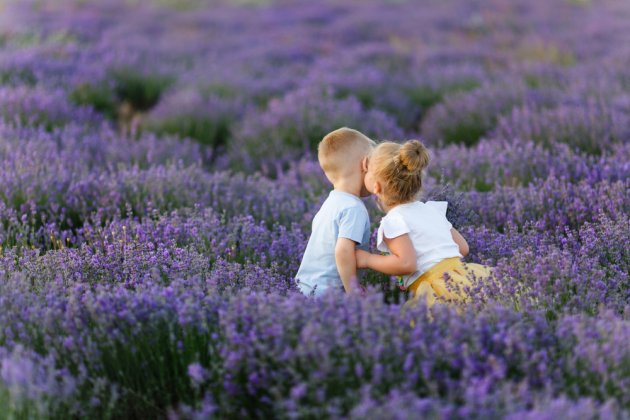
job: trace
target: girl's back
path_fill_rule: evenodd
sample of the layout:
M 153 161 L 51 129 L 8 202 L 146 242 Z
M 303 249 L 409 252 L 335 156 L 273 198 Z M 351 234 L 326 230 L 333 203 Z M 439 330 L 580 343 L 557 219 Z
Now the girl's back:
M 459 247 L 453 239 L 451 231 L 452 225 L 446 218 L 447 202 L 440 202 L 430 201 L 425 203 L 416 201 L 395 206 L 383 217 L 378 231 L 377 242 L 378 249 L 383 252 L 390 252 L 383 237 L 392 238 L 408 233 L 416 253 L 417 271 L 407 276 L 403 276 L 404 284 L 407 287 L 416 279 L 430 268 L 445 259 L 455 257 L 462 257 L 459 251 Z

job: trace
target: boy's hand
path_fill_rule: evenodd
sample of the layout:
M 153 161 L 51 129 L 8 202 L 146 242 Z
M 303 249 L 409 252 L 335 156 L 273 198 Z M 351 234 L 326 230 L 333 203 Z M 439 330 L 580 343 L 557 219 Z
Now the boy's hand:
M 354 252 L 356 252 L 356 262 L 357 268 L 369 268 L 368 263 L 369 259 L 371 255 L 369 252 L 362 250 L 358 249 Z

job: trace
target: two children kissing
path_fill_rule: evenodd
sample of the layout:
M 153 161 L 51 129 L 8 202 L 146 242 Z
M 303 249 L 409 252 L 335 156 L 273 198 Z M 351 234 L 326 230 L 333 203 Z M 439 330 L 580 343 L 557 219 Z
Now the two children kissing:
M 467 299 L 466 289 L 471 286 L 471 278 L 482 278 L 491 275 L 490 267 L 464 262 L 460 259 L 468 254 L 468 243 L 446 218 L 447 202 L 417 201 L 422 187 L 423 171 L 429 163 L 429 154 L 424 145 L 415 139 L 401 144 L 386 141 L 378 144 L 357 130 L 343 127 L 326 135 L 318 145 L 318 160 L 333 189 L 313 219 L 312 230 L 296 279 L 299 290 L 305 294 L 320 296 L 330 290 L 344 288 L 347 293 L 359 292 L 363 289 L 358 280 L 357 269 L 367 268 L 401 278 L 401 284 L 412 293 L 412 303 L 424 299 L 429 307 L 439 299 L 447 301 L 463 301 Z M 361 198 L 374 194 L 381 208 L 387 214 L 382 218 L 377 235 L 377 248 L 388 255 L 369 254 L 370 223 L 368 212 Z

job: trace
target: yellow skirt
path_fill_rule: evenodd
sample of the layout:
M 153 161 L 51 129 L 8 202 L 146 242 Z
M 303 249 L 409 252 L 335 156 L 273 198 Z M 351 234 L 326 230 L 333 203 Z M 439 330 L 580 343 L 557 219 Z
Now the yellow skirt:
M 472 286 L 471 278 L 486 278 L 492 275 L 492 268 L 484 265 L 472 263 L 465 263 L 458 257 L 445 259 L 425 272 L 407 288 L 413 294 L 413 298 L 407 303 L 412 305 L 416 303 L 420 300 L 425 300 L 429 308 L 439 299 L 448 302 L 461 303 L 466 302 L 469 298 L 466 288 Z M 447 288 L 446 277 L 449 279 Z

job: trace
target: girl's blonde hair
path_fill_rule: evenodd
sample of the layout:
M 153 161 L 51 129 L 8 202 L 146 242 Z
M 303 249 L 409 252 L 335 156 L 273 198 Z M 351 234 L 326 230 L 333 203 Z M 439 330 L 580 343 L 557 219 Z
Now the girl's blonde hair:
M 415 200 L 422 188 L 422 172 L 427 166 L 430 159 L 428 151 L 424 145 L 419 140 L 410 140 L 401 145 L 393 142 L 382 142 L 374 150 L 370 158 L 369 164 L 377 180 L 381 182 L 383 190 L 382 194 L 385 198 L 382 204 L 389 207 Z

